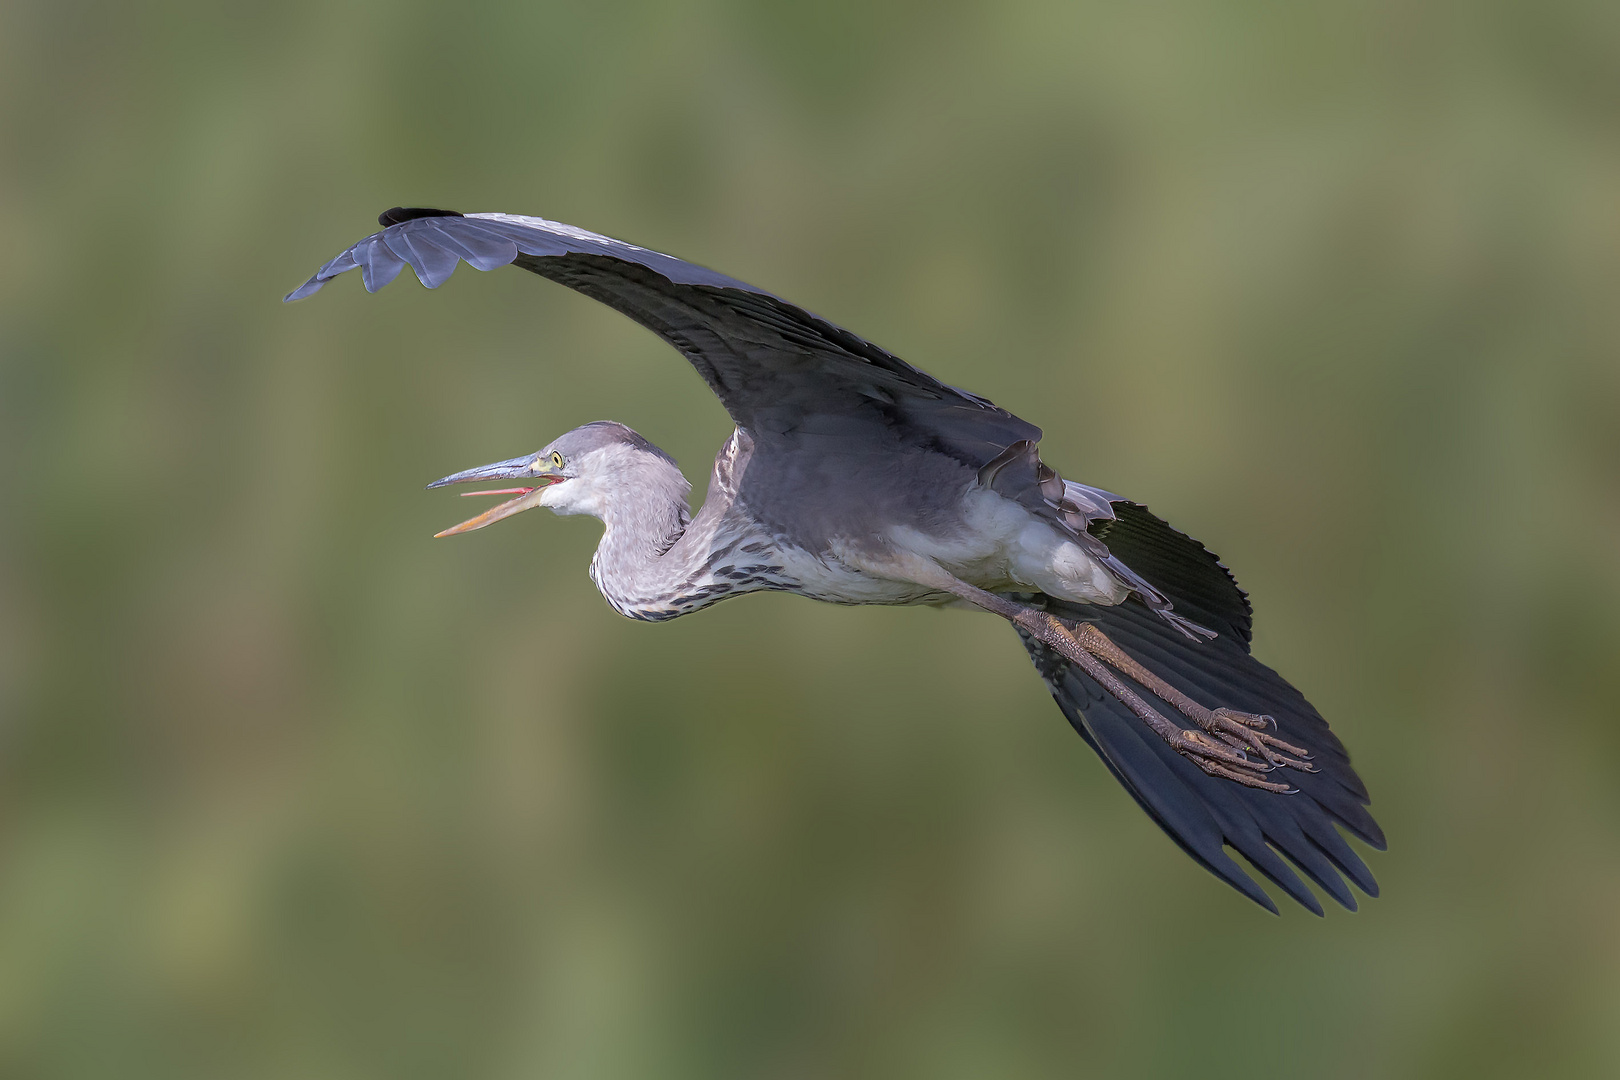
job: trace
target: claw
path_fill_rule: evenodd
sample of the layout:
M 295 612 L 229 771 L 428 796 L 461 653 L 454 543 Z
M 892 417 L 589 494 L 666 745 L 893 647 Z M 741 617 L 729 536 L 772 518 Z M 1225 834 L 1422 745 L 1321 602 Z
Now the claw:
M 1267 722 L 1274 724 L 1274 718 L 1240 712 L 1222 707 L 1209 711 L 1207 722 L 1202 722 L 1200 726 L 1247 753 L 1254 753 L 1273 768 L 1292 768 L 1309 772 L 1315 771 L 1314 767 L 1308 764 L 1311 755 L 1306 749 L 1295 746 L 1259 729 Z
M 1298 759 L 1274 753 L 1269 753 L 1266 759 L 1275 765 L 1275 767 L 1284 768 L 1291 768 L 1301 772 L 1314 773 L 1318 771 L 1314 764 L 1307 760 Z

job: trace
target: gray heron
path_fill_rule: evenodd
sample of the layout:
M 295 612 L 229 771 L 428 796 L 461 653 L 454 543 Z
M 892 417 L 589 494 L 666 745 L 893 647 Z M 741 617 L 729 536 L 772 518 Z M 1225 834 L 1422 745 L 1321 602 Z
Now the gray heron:
M 1357 907 L 1347 881 L 1376 897 L 1376 881 L 1338 827 L 1381 851 L 1384 835 L 1368 811 L 1369 796 L 1339 739 L 1298 690 L 1250 654 L 1252 610 L 1245 593 L 1215 555 L 1135 502 L 1061 477 L 1037 453 L 1040 429 L 988 400 L 940 382 L 881 348 L 767 291 L 677 258 L 542 218 L 396 207 L 378 218 L 382 228 L 341 253 L 285 299 L 307 298 L 335 276 L 358 268 L 368 292 L 389 284 L 408 264 L 429 290 L 442 284 L 462 260 L 482 272 L 513 264 L 602 302 L 649 329 L 686 357 L 728 411 L 736 428 L 716 457 L 702 508 L 690 513 L 687 481 L 673 459 L 624 424 L 586 423 L 535 452 L 445 476 L 428 487 L 492 481 L 506 501 L 437 535 L 465 533 L 537 506 L 600 518 L 605 529 L 589 569 L 611 607 L 633 619 L 661 622 L 747 592 L 779 589 L 838 604 L 955 605 L 981 609 L 1012 622 L 1063 714 L 1140 806 L 1192 859 L 1273 913 L 1277 905 L 1227 852 L 1228 848 L 1318 916 L 1323 908 L 1289 862 L 1347 909 Z

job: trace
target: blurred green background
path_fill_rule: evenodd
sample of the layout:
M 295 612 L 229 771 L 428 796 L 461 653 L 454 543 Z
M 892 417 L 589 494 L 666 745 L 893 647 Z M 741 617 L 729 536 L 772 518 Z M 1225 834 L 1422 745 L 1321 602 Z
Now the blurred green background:
M 657 3 L 10 3 L 0 9 L 0 1075 L 22 1077 L 1492 1077 L 1620 1075 L 1620 302 L 1620 7 L 1610 3 Z M 608 309 L 520 272 L 460 273 L 433 295 L 408 279 L 370 297 L 352 275 L 298 306 L 279 299 L 397 203 L 542 214 L 676 253 L 768 287 L 1045 426 L 1044 456 L 1069 476 L 1133 495 L 1222 553 L 1255 598 L 1258 654 L 1307 691 L 1352 748 L 1392 847 L 1368 858 L 1384 890 L 1358 914 L 1267 916 L 1188 861 L 1136 808 L 1062 720 L 1012 634 L 995 619 L 923 610 L 850 610 L 761 595 L 659 627 L 614 616 L 584 575 L 598 526 L 537 513 L 454 542 L 429 539 L 467 506 L 421 485 L 446 472 L 531 450 L 584 420 L 620 418 L 677 456 L 700 487 L 729 422 L 678 356 Z

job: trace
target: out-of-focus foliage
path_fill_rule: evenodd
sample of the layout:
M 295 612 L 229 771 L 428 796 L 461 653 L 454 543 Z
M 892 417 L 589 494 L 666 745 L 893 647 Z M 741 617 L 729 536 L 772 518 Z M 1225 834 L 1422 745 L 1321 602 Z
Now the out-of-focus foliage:
M 1592 2 L 795 4 L 10 2 L 0 14 L 0 1072 L 15 1077 L 1616 1076 L 1620 1066 L 1620 5 Z M 1044 425 L 1046 457 L 1069 475 L 1140 498 L 1221 552 L 1256 599 L 1259 654 L 1305 689 L 1352 748 L 1393 846 L 1370 859 L 1385 892 L 1356 915 L 1268 917 L 1194 866 L 1140 813 L 1059 717 L 1010 631 L 991 618 L 755 597 L 655 628 L 613 616 L 584 577 L 596 526 L 535 513 L 468 538 L 429 540 L 466 506 L 421 484 L 452 470 L 534 449 L 577 422 L 621 418 L 679 457 L 700 486 L 728 422 L 693 373 L 659 342 L 604 308 L 519 272 L 459 273 L 435 295 L 405 279 L 372 298 L 350 276 L 299 306 L 278 299 L 396 203 L 538 213 L 678 253 L 773 289 Z

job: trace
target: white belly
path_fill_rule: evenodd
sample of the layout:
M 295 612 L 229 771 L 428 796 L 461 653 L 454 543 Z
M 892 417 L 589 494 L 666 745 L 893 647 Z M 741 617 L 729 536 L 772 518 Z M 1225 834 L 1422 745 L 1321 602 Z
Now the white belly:
M 1032 590 L 1075 602 L 1113 605 L 1122 602 L 1130 591 L 1111 572 L 1055 526 L 1043 521 L 1019 504 L 981 488 L 973 488 L 965 497 L 963 527 L 947 535 L 931 534 L 909 526 L 894 527 L 884 539 L 899 552 L 929 560 L 961 580 L 990 591 Z M 784 564 L 784 571 L 800 580 L 807 595 L 836 602 L 897 604 L 949 602 L 951 596 L 884 573 L 882 563 L 863 556 L 860 543 L 851 543 L 833 559 L 821 560 L 804 553 Z

